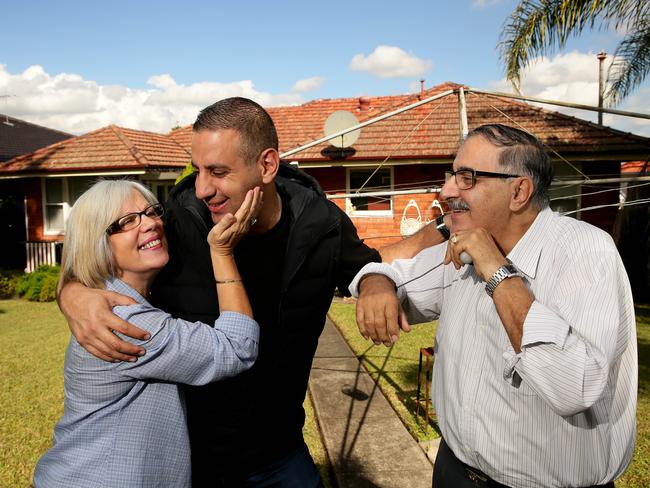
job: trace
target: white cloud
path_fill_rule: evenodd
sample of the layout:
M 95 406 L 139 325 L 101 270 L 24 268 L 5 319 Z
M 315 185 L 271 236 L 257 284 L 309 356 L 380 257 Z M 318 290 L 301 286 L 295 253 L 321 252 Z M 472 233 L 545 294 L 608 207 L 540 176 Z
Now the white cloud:
M 365 71 L 371 74 L 382 78 L 405 77 L 411 77 L 420 76 L 432 68 L 432 62 L 429 60 L 424 60 L 417 57 L 404 51 L 398 47 L 392 46 L 380 45 L 367 57 L 363 54 L 356 54 L 352 59 L 350 65 L 350 69 L 357 71 Z
M 552 100 L 594 106 L 598 106 L 598 74 L 599 64 L 595 53 L 585 53 L 575 51 L 564 54 L 559 54 L 552 58 L 540 57 L 534 60 L 522 74 L 521 85 L 521 92 L 525 95 Z M 650 136 L 650 120 L 610 115 L 605 114 L 603 118 L 604 125 L 645 136 Z M 650 114 L 650 88 L 641 88 L 628 98 L 617 108 L 621 110 Z M 596 112 L 567 108 L 545 104 L 539 106 L 594 122 L 598 120 Z M 512 92 L 512 86 L 503 79 L 489 83 L 489 88 L 500 91 Z M 611 56 L 605 60 L 605 73 L 613 60 Z
M 326 78 L 317 76 L 296 81 L 291 91 L 295 93 L 302 93 L 307 92 L 314 91 L 318 89 L 322 86 Z
M 291 105 L 304 102 L 299 93 L 286 93 L 274 94 L 257 90 L 251 80 L 243 80 L 229 83 L 209 82 L 200 82 L 187 85 L 177 84 L 170 74 L 161 74 L 149 77 L 148 84 L 152 87 L 147 89 L 134 89 L 119 85 L 100 85 L 77 74 L 62 73 L 51 76 L 39 65 L 31 66 L 21 73 L 14 74 L 8 72 L 5 65 L 0 65 L 0 95 L 13 95 L 0 101 L 0 112 L 52 128 L 76 134 L 84 133 L 111 124 L 132 128 L 164 133 L 177 124 L 184 125 L 192 123 L 200 109 L 220 99 L 232 96 L 241 96 L 253 99 L 264 106 Z
M 501 3 L 505 0 L 474 0 L 473 4 L 472 2 L 472 7 L 475 8 L 481 9 L 497 5 Z

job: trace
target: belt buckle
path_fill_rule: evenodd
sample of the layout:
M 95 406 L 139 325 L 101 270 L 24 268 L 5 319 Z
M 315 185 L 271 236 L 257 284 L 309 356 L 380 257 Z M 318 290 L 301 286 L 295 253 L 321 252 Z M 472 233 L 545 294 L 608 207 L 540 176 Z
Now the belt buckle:
M 488 479 L 485 475 L 477 473 L 477 472 L 472 469 L 468 467 L 465 468 L 465 469 L 468 479 L 476 484 L 483 485 L 481 486 L 486 486 L 487 484 Z

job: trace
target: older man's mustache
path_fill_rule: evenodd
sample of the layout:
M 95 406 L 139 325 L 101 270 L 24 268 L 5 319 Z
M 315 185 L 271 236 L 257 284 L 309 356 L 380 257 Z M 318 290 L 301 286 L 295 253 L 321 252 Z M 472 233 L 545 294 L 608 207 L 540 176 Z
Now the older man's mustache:
M 450 199 L 446 201 L 449 211 L 469 211 L 470 209 L 469 205 L 467 203 L 460 199 Z

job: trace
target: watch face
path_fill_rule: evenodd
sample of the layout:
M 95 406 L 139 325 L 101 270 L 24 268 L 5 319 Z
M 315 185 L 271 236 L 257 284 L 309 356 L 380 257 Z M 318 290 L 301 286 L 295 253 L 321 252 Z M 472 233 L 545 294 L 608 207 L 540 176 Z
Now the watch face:
M 507 271 L 509 275 L 516 274 L 520 273 L 519 272 L 518 269 L 512 264 L 510 263 L 503 266 L 503 268 Z

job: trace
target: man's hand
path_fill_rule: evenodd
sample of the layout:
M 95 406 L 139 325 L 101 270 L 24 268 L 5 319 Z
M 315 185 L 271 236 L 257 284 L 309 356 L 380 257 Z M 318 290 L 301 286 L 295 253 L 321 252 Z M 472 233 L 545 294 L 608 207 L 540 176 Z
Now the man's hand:
M 457 270 L 466 264 L 459 258 L 462 252 L 468 253 L 472 258 L 474 268 L 481 278 L 485 281 L 489 280 L 494 273 L 503 265 L 506 264 L 506 259 L 490 234 L 484 228 L 476 228 L 452 233 L 449 242 L 446 255 L 444 260 L 444 264 L 453 263 Z
M 359 285 L 359 296 L 356 307 L 356 317 L 360 333 L 366 339 L 371 339 L 376 344 L 382 343 L 388 347 L 398 340 L 401 329 L 409 333 L 410 327 L 397 297 L 394 283 L 384 275 L 372 274 L 363 278 Z
M 121 319 L 112 313 L 112 307 L 119 305 L 129 305 L 135 303 L 133 299 L 113 292 L 88 288 L 76 282 L 69 282 L 64 285 L 58 298 L 59 306 L 67 321 L 72 333 L 77 340 L 88 352 L 105 361 L 134 361 L 145 353 L 144 348 L 129 343 L 120 339 L 113 331 L 117 331 L 131 338 L 142 340 L 150 339 L 148 333 Z

